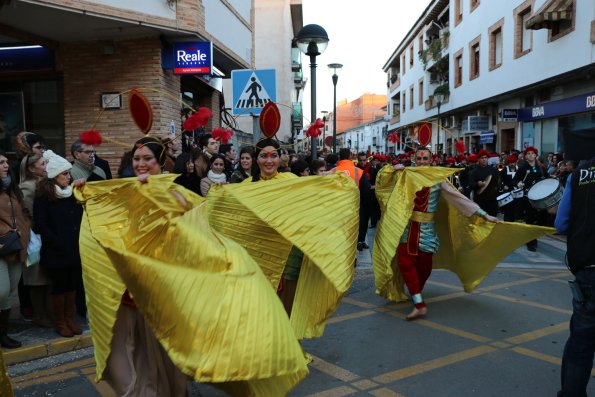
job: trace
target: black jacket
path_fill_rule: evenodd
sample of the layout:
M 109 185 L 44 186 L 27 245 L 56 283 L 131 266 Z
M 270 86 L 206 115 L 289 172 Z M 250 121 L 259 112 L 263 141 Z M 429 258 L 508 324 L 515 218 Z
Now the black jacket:
M 83 209 L 73 196 L 59 199 L 55 201 L 51 201 L 44 197 L 36 197 L 34 204 L 34 231 L 41 235 L 42 243 L 40 265 L 51 269 L 81 266 L 81 262 L 79 250 L 79 238 L 81 221 L 83 213 Z

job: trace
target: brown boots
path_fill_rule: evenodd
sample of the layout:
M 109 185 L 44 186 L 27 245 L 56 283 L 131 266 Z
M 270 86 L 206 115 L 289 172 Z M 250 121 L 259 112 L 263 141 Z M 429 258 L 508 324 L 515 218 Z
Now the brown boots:
M 74 291 L 61 294 L 52 294 L 53 305 L 56 327 L 56 332 L 63 337 L 70 337 L 82 334 L 82 331 L 74 321 L 74 314 L 75 296 L 76 292 Z

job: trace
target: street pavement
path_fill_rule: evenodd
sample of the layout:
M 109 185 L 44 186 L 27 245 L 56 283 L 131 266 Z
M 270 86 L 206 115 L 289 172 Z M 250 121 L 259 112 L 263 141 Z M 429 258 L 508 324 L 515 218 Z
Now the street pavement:
M 455 274 L 442 270 L 434 271 L 423 292 L 430 309 L 426 318 L 412 322 L 403 320 L 412 307 L 408 302 L 394 304 L 375 295 L 370 250 L 359 252 L 354 282 L 337 311 L 328 323 L 323 337 L 302 342 L 305 350 L 313 356 L 309 376 L 291 392 L 290 396 L 329 397 L 352 396 L 400 397 L 441 396 L 555 396 L 559 386 L 561 356 L 568 333 L 568 323 L 571 313 L 571 296 L 566 282 L 573 277 L 564 265 L 565 243 L 559 236 L 541 238 L 537 252 L 530 252 L 523 246 L 507 257 L 472 294 L 464 293 Z M 27 331 L 31 342 L 22 348 L 3 352 L 10 365 L 9 370 L 17 396 L 113 396 L 106 384 L 93 382 L 95 367 L 88 332 L 75 342 L 64 342 L 65 338 L 58 338 L 39 335 L 35 341 L 33 329 Z M 189 384 L 190 396 L 218 397 L 226 394 L 208 386 Z M 42 358 L 36 360 L 31 348 L 24 354 L 32 344 L 42 344 L 45 348 L 32 349 Z M 588 393 L 595 396 L 595 382 L 591 381 Z M 374 230 L 370 229 L 369 241 L 373 240 Z

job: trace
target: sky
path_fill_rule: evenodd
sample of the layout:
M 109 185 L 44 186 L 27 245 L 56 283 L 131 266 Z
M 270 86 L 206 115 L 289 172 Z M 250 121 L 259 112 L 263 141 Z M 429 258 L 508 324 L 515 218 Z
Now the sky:
M 331 63 L 341 63 L 343 67 L 337 83 L 337 102 L 342 99 L 355 100 L 366 92 L 387 95 L 387 77 L 382 68 L 393 52 L 416 22 L 431 0 L 303 0 L 303 25 L 318 24 L 325 29 L 329 37 L 328 47 L 316 60 L 318 66 L 316 70 L 317 84 L 317 117 L 325 110 L 333 112 L 333 84 L 327 65 Z M 305 118 L 310 119 L 310 74 L 309 57 L 302 54 L 302 64 L 304 75 L 308 80 L 302 99 Z

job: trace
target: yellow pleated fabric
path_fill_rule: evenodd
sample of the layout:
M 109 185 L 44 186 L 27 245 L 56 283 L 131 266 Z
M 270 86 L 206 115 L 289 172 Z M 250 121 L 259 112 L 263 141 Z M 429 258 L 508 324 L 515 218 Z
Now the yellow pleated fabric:
M 488 222 L 477 216 L 466 217 L 441 198 L 438 211 L 435 218 L 437 232 L 440 242 L 439 252 L 433 257 L 433 268 L 442 268 L 450 270 L 457 274 L 466 292 L 472 292 L 498 263 L 516 249 L 531 240 L 554 232 L 553 228 L 506 222 L 496 224 Z M 373 262 L 375 277 L 376 293 L 387 299 L 395 301 L 406 300 L 404 281 L 398 269 L 396 250 L 413 211 L 413 203 L 416 192 L 426 186 L 432 186 L 443 181 L 460 169 L 437 167 L 407 167 L 401 172 L 387 166 L 380 171 L 377 177 L 376 192 L 382 211 L 382 216 L 376 233 L 373 255 Z
M 0 348 L 0 396 L 5 397 L 13 397 L 13 392 L 8 373 L 4 362 L 3 355 Z
M 308 372 L 305 358 L 282 305 L 270 283 L 256 263 L 243 247 L 221 233 L 216 232 L 208 223 L 207 205 L 204 199 L 173 183 L 176 175 L 150 176 L 147 183 L 142 185 L 134 178 L 86 184 L 83 189 L 76 191 L 77 199 L 83 202 L 85 213 L 81 228 L 80 245 L 90 322 L 97 364 L 97 377 L 101 380 L 109 354 L 116 314 L 123 292 L 128 289 L 152 330 L 176 366 L 183 372 L 199 382 L 211 382 L 234 396 L 258 396 L 273 397 L 286 395 Z M 175 195 L 175 190 L 188 202 L 184 206 Z M 234 223 L 231 227 L 241 227 L 241 223 Z
M 321 336 L 323 332 L 325 321 L 332 315 L 351 283 L 353 276 L 359 218 L 359 191 L 351 179 L 342 174 L 298 178 L 288 173 L 280 173 L 270 180 L 215 187 L 210 191 L 207 199 L 209 222 L 215 230 L 241 244 L 260 266 L 272 285 L 276 290 L 292 245 L 298 247 L 304 254 L 290 321 L 298 339 Z

